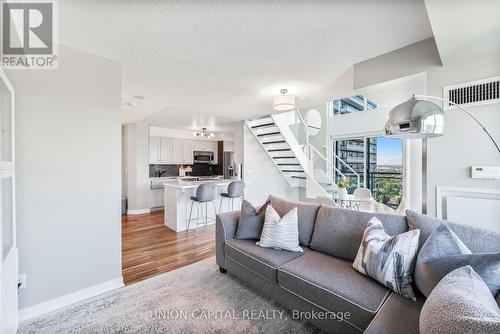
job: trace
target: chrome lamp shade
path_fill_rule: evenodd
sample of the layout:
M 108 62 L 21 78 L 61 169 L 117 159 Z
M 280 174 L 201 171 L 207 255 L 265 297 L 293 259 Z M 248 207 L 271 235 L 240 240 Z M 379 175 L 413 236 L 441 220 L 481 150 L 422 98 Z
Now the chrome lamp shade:
M 398 105 L 391 110 L 387 116 L 385 122 L 385 133 L 389 136 L 395 136 L 403 138 L 428 138 L 440 136 L 444 134 L 445 115 L 443 110 L 437 105 L 431 102 L 413 97 L 411 99 Z

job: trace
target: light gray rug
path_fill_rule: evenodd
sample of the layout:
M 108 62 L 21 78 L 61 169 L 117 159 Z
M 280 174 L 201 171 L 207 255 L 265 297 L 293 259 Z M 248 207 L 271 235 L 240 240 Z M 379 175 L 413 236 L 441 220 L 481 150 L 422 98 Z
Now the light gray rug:
M 65 333 L 107 333 L 272 333 L 319 333 L 318 329 L 303 322 L 293 320 L 281 305 L 256 293 L 243 282 L 232 275 L 219 273 L 214 257 L 96 297 L 21 324 L 18 334 L 31 333 Z

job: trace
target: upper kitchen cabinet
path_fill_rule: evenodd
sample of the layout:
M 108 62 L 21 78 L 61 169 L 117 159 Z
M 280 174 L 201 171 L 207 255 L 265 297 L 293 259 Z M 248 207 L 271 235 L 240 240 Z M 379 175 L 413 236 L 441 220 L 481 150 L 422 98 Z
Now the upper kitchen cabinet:
M 162 163 L 172 163 L 173 161 L 173 138 L 169 137 L 161 137 L 160 142 L 160 157 L 159 161 Z
M 161 137 L 157 136 L 152 136 L 150 137 L 149 146 L 149 159 L 151 163 L 156 163 L 160 161 L 160 143 Z
M 224 141 L 223 144 L 223 151 L 226 152 L 234 152 L 234 141 Z
M 180 138 L 172 138 L 172 163 L 176 164 L 180 164 L 184 163 L 184 153 L 183 149 L 184 143 L 184 139 Z
M 216 162 L 218 157 L 217 142 L 215 141 L 210 141 L 187 139 L 162 136 L 150 136 L 149 157 L 150 164 L 193 164 L 194 160 L 194 151 L 205 151 L 214 152 L 214 158 Z
M 186 164 L 193 164 L 194 160 L 194 156 L 193 153 L 194 149 L 193 142 L 195 141 L 188 139 L 184 139 L 183 142 L 183 160 L 182 162 Z

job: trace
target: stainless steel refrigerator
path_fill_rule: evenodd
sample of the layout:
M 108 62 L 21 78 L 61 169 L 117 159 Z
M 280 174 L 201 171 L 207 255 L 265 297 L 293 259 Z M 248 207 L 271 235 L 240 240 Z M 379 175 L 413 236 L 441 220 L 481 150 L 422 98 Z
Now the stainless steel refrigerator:
M 235 177 L 234 162 L 234 153 L 232 152 L 224 152 L 223 168 L 224 178 L 227 179 L 231 179 Z

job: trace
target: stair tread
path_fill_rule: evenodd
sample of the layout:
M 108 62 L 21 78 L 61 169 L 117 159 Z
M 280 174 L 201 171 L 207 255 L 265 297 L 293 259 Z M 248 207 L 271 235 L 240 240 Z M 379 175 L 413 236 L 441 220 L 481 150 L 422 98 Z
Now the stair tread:
M 296 159 L 296 157 L 294 156 L 276 156 L 278 157 L 273 157 L 273 159 Z
M 286 143 L 286 141 L 284 140 L 279 140 L 277 141 L 264 142 L 261 144 L 265 145 L 270 144 L 275 144 Z
M 277 163 L 278 166 L 300 166 L 300 163 Z
M 296 176 L 292 175 L 291 178 L 302 179 L 306 179 L 306 177 L 300 176 Z
M 256 125 L 250 127 L 253 129 L 257 128 L 268 127 L 275 126 L 275 123 L 273 122 L 269 123 L 260 124 Z
M 268 136 L 275 135 L 279 135 L 282 133 L 278 132 L 271 132 L 267 133 L 257 134 L 258 137 Z
M 306 171 L 302 170 L 281 170 L 281 172 L 290 173 L 303 173 Z
M 291 151 L 291 149 L 289 148 L 282 148 L 278 149 L 268 149 L 268 152 L 272 152 L 287 151 Z

